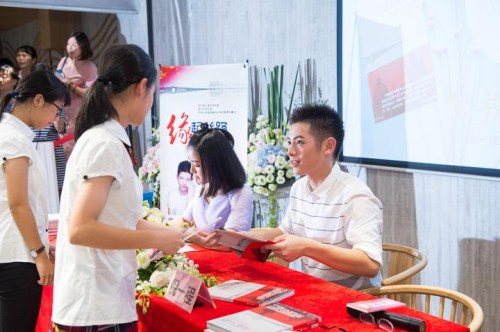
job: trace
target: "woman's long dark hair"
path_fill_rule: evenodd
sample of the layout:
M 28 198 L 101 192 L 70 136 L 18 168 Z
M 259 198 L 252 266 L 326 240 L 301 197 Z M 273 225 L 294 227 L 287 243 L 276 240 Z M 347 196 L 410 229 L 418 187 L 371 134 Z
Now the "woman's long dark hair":
M 106 50 L 102 56 L 99 67 L 100 75 L 95 83 L 88 90 L 84 98 L 75 123 L 75 142 L 88 129 L 96 125 L 103 123 L 109 119 L 119 117 L 111 102 L 111 98 L 127 89 L 130 85 L 139 83 L 144 78 L 148 79 L 147 86 L 150 87 L 156 83 L 157 71 L 150 57 L 139 47 L 135 45 L 129 44 L 127 45 L 115 45 Z
M 207 191 L 205 191 L 205 185 L 202 184 L 202 195 L 205 197 L 215 197 L 220 189 L 224 194 L 234 189 L 243 187 L 246 181 L 246 174 L 244 168 L 233 149 L 234 143 L 234 138 L 227 130 L 215 128 L 208 128 L 208 124 L 203 123 L 200 130 L 196 131 L 188 142 L 188 148 L 192 148 L 199 154 L 203 176 L 206 181 L 209 185 Z
M 81 31 L 76 31 L 78 32 L 73 32 L 69 37 L 68 39 L 72 37 L 74 37 L 81 51 L 80 58 L 75 60 L 85 60 L 90 59 L 93 55 L 93 50 L 92 50 L 90 45 L 90 41 L 88 37 L 85 33 Z
M 71 102 L 71 98 L 69 92 L 66 87 L 52 72 L 41 70 L 39 71 L 34 71 L 20 81 L 15 89 L 3 98 L 0 104 L 0 120 L 10 101 L 14 98 L 17 103 L 21 104 L 34 97 L 38 94 L 41 94 L 46 102 L 54 102 L 60 100 L 64 100 L 65 105 L 69 105 Z

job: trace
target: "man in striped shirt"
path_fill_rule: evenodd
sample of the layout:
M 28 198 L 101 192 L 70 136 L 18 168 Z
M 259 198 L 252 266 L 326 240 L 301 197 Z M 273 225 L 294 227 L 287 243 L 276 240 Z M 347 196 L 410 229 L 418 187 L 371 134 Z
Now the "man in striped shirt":
M 255 234 L 261 238 L 273 240 L 275 244 L 267 246 L 278 256 L 289 262 L 301 258 L 303 272 L 330 281 L 352 288 L 357 289 L 380 286 L 382 259 L 382 204 L 361 180 L 341 170 L 336 160 L 344 138 L 343 121 L 336 111 L 326 105 L 306 105 L 295 110 L 289 120 L 291 126 L 288 132 L 288 155 L 295 174 L 302 177 L 293 184 L 290 193 L 290 202 L 285 216 L 278 228 Z

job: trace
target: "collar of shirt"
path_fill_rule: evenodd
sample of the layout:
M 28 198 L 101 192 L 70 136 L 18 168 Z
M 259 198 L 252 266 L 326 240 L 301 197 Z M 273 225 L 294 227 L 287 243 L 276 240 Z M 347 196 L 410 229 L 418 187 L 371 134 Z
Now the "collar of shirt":
M 337 162 L 333 165 L 333 166 L 329 174 L 328 175 L 317 189 L 313 191 L 310 191 L 310 186 L 308 185 L 307 187 L 309 191 L 308 195 L 310 196 L 313 201 L 313 202 L 317 202 L 320 198 L 326 196 L 329 190 L 332 186 L 336 179 L 336 176 L 341 170 Z
M 126 131 L 119 122 L 114 119 L 110 119 L 103 123 L 104 128 L 128 146 L 131 146 L 130 140 L 126 132 Z
M 17 129 L 23 134 L 27 136 L 31 141 L 35 138 L 35 134 L 31 128 L 22 121 L 15 116 L 11 114 L 7 113 L 3 113 L 2 123 L 9 125 L 16 128 Z

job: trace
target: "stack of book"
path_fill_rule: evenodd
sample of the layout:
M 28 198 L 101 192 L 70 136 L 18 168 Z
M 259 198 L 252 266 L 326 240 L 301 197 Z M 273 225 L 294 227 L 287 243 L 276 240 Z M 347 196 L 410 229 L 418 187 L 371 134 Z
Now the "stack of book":
M 286 305 L 279 303 L 276 303 L 265 306 L 261 306 L 207 321 L 207 329 L 205 332 L 211 331 L 218 332 L 263 332 L 292 331 L 305 331 L 317 327 L 321 321 L 320 317 L 311 313 Z
M 229 280 L 208 289 L 209 292 L 212 298 L 224 301 L 237 303 L 240 304 L 252 306 L 258 306 L 267 305 L 278 302 L 293 295 L 295 290 L 287 288 L 238 280 Z

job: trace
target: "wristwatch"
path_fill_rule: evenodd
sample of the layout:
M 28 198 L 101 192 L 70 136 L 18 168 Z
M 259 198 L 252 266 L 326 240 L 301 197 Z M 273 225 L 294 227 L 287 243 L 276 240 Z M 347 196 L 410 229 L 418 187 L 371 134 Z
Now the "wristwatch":
M 45 246 L 43 244 L 41 247 L 35 250 L 31 250 L 30 253 L 31 257 L 36 258 L 37 258 L 40 253 L 45 250 Z

